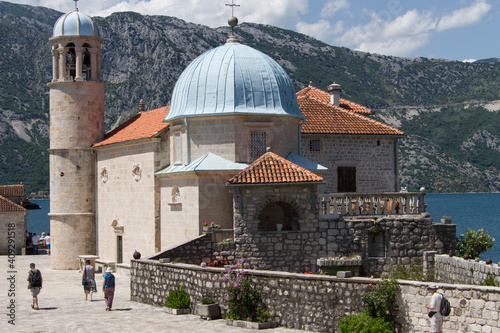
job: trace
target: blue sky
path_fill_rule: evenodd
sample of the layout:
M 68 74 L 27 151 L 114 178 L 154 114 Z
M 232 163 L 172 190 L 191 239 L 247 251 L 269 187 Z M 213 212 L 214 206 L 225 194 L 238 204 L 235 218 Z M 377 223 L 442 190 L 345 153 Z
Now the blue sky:
M 239 7 L 234 7 L 235 14 L 240 22 L 252 22 L 272 25 L 304 33 L 332 45 L 374 53 L 406 57 L 423 57 L 465 61 L 496 57 L 500 57 L 500 1 L 496 0 L 234 0 Z M 174 16 L 190 22 L 216 27 L 225 25 L 232 10 L 225 4 L 231 4 L 233 0 L 80 0 L 77 4 L 81 11 L 93 16 L 106 16 L 118 11 L 133 11 L 148 15 L 161 15 Z M 66 12 L 74 8 L 75 4 L 73 0 L 12 0 L 8 2 L 43 6 Z

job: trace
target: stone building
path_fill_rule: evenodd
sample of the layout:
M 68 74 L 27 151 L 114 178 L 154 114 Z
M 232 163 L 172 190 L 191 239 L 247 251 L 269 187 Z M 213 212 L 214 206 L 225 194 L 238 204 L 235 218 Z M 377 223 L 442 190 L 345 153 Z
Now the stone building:
M 23 254 L 26 246 L 25 241 L 27 226 L 27 218 L 28 210 L 21 205 L 24 198 L 24 187 L 21 183 L 16 185 L 0 185 L 0 233 L 2 237 L 0 240 L 0 254 L 4 255 L 7 254 Z
M 109 133 L 104 134 L 104 84 L 100 80 L 100 48 L 102 40 L 93 20 L 76 9 L 57 20 L 51 40 L 54 70 L 51 84 L 51 146 L 50 150 L 52 269 L 78 268 L 77 255 L 95 254 L 105 261 L 127 264 L 136 250 L 147 256 L 166 257 L 172 248 L 183 254 L 182 247 L 216 235 L 203 235 L 203 222 L 212 222 L 231 239 L 230 256 L 251 257 L 250 264 L 256 267 L 297 271 L 313 268 L 322 257 L 358 255 L 365 265 L 370 256 L 369 244 L 381 244 L 368 241 L 371 225 L 390 213 L 393 225 L 384 224 L 383 262 L 369 266 L 380 272 L 391 262 L 404 260 L 419 261 L 422 250 L 435 250 L 437 242 L 445 236 L 436 233 L 429 216 L 422 224 L 423 195 L 398 194 L 397 140 L 405 136 L 402 131 L 369 118 L 370 109 L 340 97 L 341 86 L 332 84 L 327 93 L 310 85 L 296 94 L 289 76 L 278 63 L 263 53 L 241 43 L 232 34 L 226 44 L 207 51 L 191 62 L 180 76 L 174 88 L 170 105 L 149 111 L 141 104 L 139 113 Z M 407 240 L 391 237 L 398 224 L 405 225 L 405 231 L 427 237 L 410 256 L 393 245 Z M 356 230 L 355 223 L 345 222 L 346 216 L 361 214 L 365 215 L 361 234 Z M 203 245 L 214 253 L 192 261 L 211 260 L 218 256 L 213 245 Z M 412 222 L 394 216 L 404 214 Z

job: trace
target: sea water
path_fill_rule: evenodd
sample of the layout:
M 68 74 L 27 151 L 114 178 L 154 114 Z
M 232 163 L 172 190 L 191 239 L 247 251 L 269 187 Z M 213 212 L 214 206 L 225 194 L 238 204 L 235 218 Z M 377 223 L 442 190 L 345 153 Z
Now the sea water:
M 455 194 L 426 194 L 425 201 L 427 205 L 427 212 L 429 212 L 435 222 L 439 222 L 443 216 L 450 216 L 452 219 L 452 224 L 457 224 L 457 237 L 465 233 L 467 229 L 477 230 L 482 229 L 495 239 L 493 249 L 480 256 L 482 260 L 489 258 L 495 263 L 500 262 L 500 219 L 499 215 L 500 205 L 500 193 L 459 193 Z
M 444 216 L 450 216 L 452 219 L 452 223 L 457 225 L 457 238 L 460 234 L 464 234 L 468 227 L 473 230 L 482 229 L 496 239 L 493 249 L 482 255 L 481 259 L 491 258 L 497 264 L 500 260 L 500 193 L 465 193 L 460 194 L 427 194 L 424 199 L 427 204 L 427 212 L 429 212 L 436 223 L 440 223 L 440 219 Z M 29 210 L 27 221 L 29 232 L 35 232 L 39 235 L 43 232 L 50 232 L 50 224 L 48 214 L 50 210 L 50 200 L 31 200 L 42 208 L 37 210 Z

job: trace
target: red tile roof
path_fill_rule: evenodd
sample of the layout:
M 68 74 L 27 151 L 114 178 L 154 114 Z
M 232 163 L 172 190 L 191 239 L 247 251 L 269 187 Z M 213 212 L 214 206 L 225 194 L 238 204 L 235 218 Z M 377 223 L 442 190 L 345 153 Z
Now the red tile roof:
M 23 196 L 24 198 L 24 185 L 22 184 L 17 184 L 13 185 L 0 185 L 0 195 L 5 196 Z
M 322 182 L 323 178 L 271 152 L 268 152 L 263 155 L 228 181 L 231 184 L 237 185 L 250 184 L 268 184 L 301 183 Z
M 162 122 L 169 110 L 170 106 L 166 106 L 160 108 L 144 112 L 141 112 L 130 119 L 113 130 L 107 133 L 104 139 L 100 142 L 93 145 L 93 147 L 100 147 L 123 142 L 152 138 L 159 132 L 163 130 L 169 126 L 169 124 Z
M 27 211 L 27 209 L 23 207 L 0 195 L 0 212 L 4 212 L 21 211 Z
M 313 86 L 309 86 L 296 93 L 297 98 L 306 97 L 308 96 L 319 100 L 331 105 L 330 100 L 330 93 L 326 92 Z M 339 107 L 351 112 L 363 114 L 371 114 L 372 110 L 371 109 L 356 103 L 343 98 L 339 98 Z
M 301 128 L 301 133 L 306 134 L 332 134 L 355 135 L 379 135 L 404 136 L 404 132 L 396 128 L 372 119 L 360 114 L 354 113 L 312 97 L 310 96 L 302 96 L 298 98 L 298 102 L 301 113 L 306 117 L 305 123 Z

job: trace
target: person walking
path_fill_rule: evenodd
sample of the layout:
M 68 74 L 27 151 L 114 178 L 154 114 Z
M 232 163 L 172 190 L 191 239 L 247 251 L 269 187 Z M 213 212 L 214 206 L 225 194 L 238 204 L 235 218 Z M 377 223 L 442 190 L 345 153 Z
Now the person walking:
M 39 310 L 38 301 L 38 293 L 39 295 L 41 288 L 42 290 L 42 285 L 43 281 L 41 271 L 35 268 L 35 263 L 31 263 L 30 266 L 30 270 L 28 273 L 27 279 L 28 283 L 28 289 L 30 289 L 33 299 L 32 306 L 31 304 L 32 309 L 37 310 Z
M 106 311 L 111 311 L 114 296 L 115 288 L 115 277 L 112 273 L 112 269 L 109 266 L 106 270 L 106 274 L 104 275 L 103 288 L 104 295 L 106 306 Z
M 438 288 L 436 285 L 430 285 L 427 289 L 432 295 L 431 299 L 430 304 L 426 305 L 426 308 L 430 310 L 428 314 L 430 318 L 431 332 L 436 333 L 442 333 L 443 318 L 440 312 L 441 302 L 442 298 L 442 294 L 436 292 Z
M 44 239 L 45 245 L 47 249 L 47 254 L 50 255 L 50 233 L 47 233 L 47 235 Z
M 31 238 L 33 250 L 33 254 L 38 255 L 39 253 L 38 249 L 39 245 L 39 235 L 38 237 L 36 233 L 34 233 L 32 239 Z
M 95 280 L 95 273 L 94 269 L 91 265 L 91 261 L 87 259 L 86 261 L 86 265 L 83 270 L 82 273 L 82 284 L 84 288 L 85 296 L 86 300 L 88 300 L 88 296 L 90 293 L 90 300 L 92 303 L 93 299 L 92 293 L 97 292 Z

